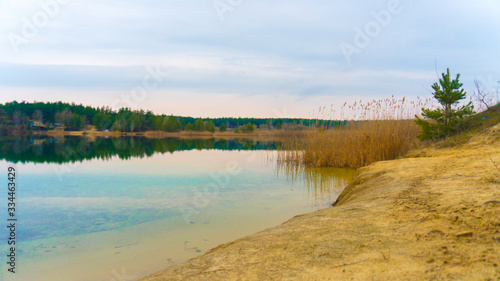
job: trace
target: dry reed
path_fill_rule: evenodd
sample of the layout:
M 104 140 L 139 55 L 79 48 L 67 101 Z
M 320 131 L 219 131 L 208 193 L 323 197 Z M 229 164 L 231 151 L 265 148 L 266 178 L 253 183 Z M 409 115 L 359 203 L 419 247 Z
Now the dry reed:
M 376 100 L 366 103 L 360 101 L 350 105 L 344 104 L 339 113 L 332 109 L 327 114 L 325 106 L 319 109 L 316 115 L 317 125 L 311 127 L 307 134 L 300 136 L 288 135 L 282 145 L 278 147 L 277 162 L 283 165 L 304 165 L 308 167 L 323 167 L 356 168 L 368 165 L 374 162 L 393 159 L 403 155 L 416 145 L 420 127 L 416 125 L 413 119 L 415 115 L 420 113 L 422 107 L 428 107 L 431 100 L 424 100 L 408 101 L 404 98 L 399 100 L 393 97 L 389 99 Z M 328 128 L 324 125 L 319 125 L 321 119 L 325 124 L 325 120 L 344 120 L 348 118 L 352 119 L 335 128 Z

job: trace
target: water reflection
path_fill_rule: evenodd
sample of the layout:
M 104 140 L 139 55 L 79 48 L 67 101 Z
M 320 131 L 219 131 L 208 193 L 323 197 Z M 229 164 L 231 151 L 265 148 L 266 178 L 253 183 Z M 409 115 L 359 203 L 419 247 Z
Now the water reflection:
M 336 168 L 315 168 L 307 167 L 302 172 L 302 178 L 307 188 L 309 197 L 315 201 L 328 199 L 332 204 L 352 179 L 355 173 L 355 170 Z
M 18 163 L 18 185 L 23 188 L 19 195 L 19 213 L 23 226 L 18 233 L 18 239 L 24 245 L 19 257 L 29 268 L 20 274 L 20 280 L 77 280 L 72 276 L 79 276 L 80 280 L 111 280 L 110 269 L 125 267 L 130 275 L 139 276 L 165 268 L 164 259 L 178 264 L 218 245 L 279 224 L 294 216 L 326 207 L 333 202 L 353 175 L 354 171 L 342 169 L 302 167 L 298 165 L 283 165 L 275 159 L 264 166 L 265 155 L 276 154 L 276 143 L 250 140 L 223 140 L 120 138 L 87 139 L 76 137 L 67 138 L 17 139 L 0 140 L 0 168 L 5 171 L 9 161 Z M 241 171 L 228 177 L 227 184 L 203 206 L 197 200 L 207 184 L 214 182 L 214 176 L 226 172 L 229 163 Z M 196 208 L 197 212 L 185 219 L 186 208 Z
M 235 150 L 264 150 L 271 151 L 272 156 L 267 158 L 276 166 L 277 176 L 284 176 L 292 184 L 297 181 L 302 182 L 307 188 L 308 197 L 315 202 L 334 201 L 353 177 L 354 172 L 348 169 L 328 168 L 317 168 L 307 167 L 294 162 L 282 161 L 275 152 L 279 143 L 271 141 L 261 141 L 241 139 L 228 140 L 220 139 L 184 139 L 174 138 L 152 139 L 137 137 L 109 138 L 93 138 L 71 137 L 56 138 L 46 137 L 40 138 L 29 137 L 25 138 L 6 138 L 0 139 L 0 160 L 16 163 L 54 163 L 59 164 L 80 162 L 93 159 L 110 160 L 113 156 L 125 161 L 134 158 L 151 157 L 156 154 L 174 153 L 179 151 L 208 150 L 230 151 Z
M 149 157 L 157 153 L 173 153 L 177 151 L 202 150 L 272 150 L 276 149 L 276 142 L 260 141 L 240 139 L 229 140 L 215 139 L 181 139 L 175 138 L 153 139 L 135 137 L 113 138 L 85 138 L 75 137 L 53 138 L 48 137 L 44 138 L 37 138 L 29 137 L 27 138 L 8 138 L 0 139 L 0 160 L 5 160 L 15 163 L 26 163 L 30 162 L 37 163 L 56 163 L 60 164 L 70 162 L 80 162 L 84 160 L 97 159 L 109 160 L 112 157 L 117 156 L 123 160 L 139 157 Z
M 291 185 L 297 182 L 303 183 L 306 187 L 308 196 L 314 203 L 327 202 L 333 203 L 343 190 L 350 183 L 356 172 L 350 169 L 323 167 L 310 167 L 289 162 L 277 161 L 276 168 L 277 177 L 284 176 Z

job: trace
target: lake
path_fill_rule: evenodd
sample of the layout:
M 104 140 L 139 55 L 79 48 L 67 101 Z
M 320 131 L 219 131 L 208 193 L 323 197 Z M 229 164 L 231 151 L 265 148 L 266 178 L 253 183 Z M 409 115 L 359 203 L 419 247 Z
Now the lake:
M 328 207 L 336 198 L 353 175 L 353 171 L 337 169 L 304 169 L 298 173 L 277 167 L 274 158 L 277 143 L 246 140 L 187 140 L 177 139 L 109 138 L 87 139 L 67 138 L 39 138 L 5 139 L 0 142 L 0 167 L 6 183 L 8 166 L 16 168 L 16 215 L 17 219 L 16 238 L 16 275 L 7 274 L 6 264 L 2 259 L 0 280 L 101 280 L 112 281 L 134 280 L 174 264 L 180 263 L 204 253 L 220 244 L 278 225 L 297 215 Z M 8 234 L 4 227 L 1 236 L 2 255 L 6 260 Z M 7 216 L 7 186 L 1 193 L 4 220 Z

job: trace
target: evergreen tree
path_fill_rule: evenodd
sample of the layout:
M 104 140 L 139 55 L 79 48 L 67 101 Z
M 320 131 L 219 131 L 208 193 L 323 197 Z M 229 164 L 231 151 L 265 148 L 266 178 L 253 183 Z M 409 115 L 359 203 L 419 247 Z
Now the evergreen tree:
M 179 124 L 177 120 L 174 116 L 171 115 L 166 118 L 166 121 L 163 128 L 161 128 L 165 131 L 170 132 L 174 132 L 178 130 L 179 128 Z
M 151 127 L 152 130 L 161 130 L 162 124 L 163 124 L 164 116 L 156 116 L 151 119 L 153 119 Z
M 215 132 L 215 125 L 213 121 L 206 121 L 205 124 L 205 128 L 203 128 L 207 131 L 211 132 Z
M 156 119 L 155 116 L 152 111 L 147 111 L 147 113 L 143 116 L 144 118 L 144 122 L 143 126 L 144 130 L 156 130 L 152 127 L 154 127 L 154 123 Z
M 186 131 L 190 131 L 193 130 L 193 127 L 191 123 L 188 123 L 185 128 Z
M 249 122 L 246 126 L 246 131 L 251 132 L 255 131 L 253 130 L 255 129 L 253 124 Z
M 227 129 L 225 124 L 223 122 L 219 127 L 219 132 L 226 132 Z
M 205 127 L 205 125 L 202 119 L 200 118 L 198 119 L 197 119 L 193 126 L 193 130 L 196 131 L 204 131 Z
M 252 132 L 254 131 L 254 127 L 253 124 L 249 123 L 246 123 L 248 124 L 242 126 L 242 132 Z
M 141 130 L 140 129 L 142 125 L 142 121 L 139 115 L 140 114 L 133 113 L 129 115 L 129 116 L 127 119 L 128 127 L 130 130 L 130 132 L 134 132 L 137 129 Z
M 105 130 L 110 128 L 111 126 L 111 121 L 109 117 L 106 113 L 102 112 L 98 112 L 94 117 L 92 121 L 94 125 L 97 130 Z
M 41 110 L 37 110 L 33 113 L 32 118 L 32 120 L 35 121 L 43 122 L 43 112 Z
M 178 118 L 180 119 L 179 124 L 179 129 L 184 129 L 186 127 L 186 123 L 184 118 Z
M 443 138 L 457 132 L 459 130 L 464 126 L 464 118 L 474 113 L 472 103 L 470 102 L 466 105 L 459 107 L 455 107 L 460 101 L 466 98 L 466 92 L 462 88 L 463 84 L 459 82 L 460 74 L 457 74 L 456 78 L 452 80 L 451 78 L 449 69 L 447 69 L 447 73 L 442 73 L 442 78 L 431 86 L 434 90 L 433 96 L 439 103 L 443 107 L 435 110 L 427 109 L 422 109 L 422 113 L 423 119 L 416 116 L 416 123 L 422 127 L 422 132 L 418 137 L 423 140 Z
M 127 128 L 128 124 L 125 116 L 123 115 L 119 116 L 117 116 L 117 117 L 111 128 L 112 130 L 117 131 L 122 131 L 122 132 Z

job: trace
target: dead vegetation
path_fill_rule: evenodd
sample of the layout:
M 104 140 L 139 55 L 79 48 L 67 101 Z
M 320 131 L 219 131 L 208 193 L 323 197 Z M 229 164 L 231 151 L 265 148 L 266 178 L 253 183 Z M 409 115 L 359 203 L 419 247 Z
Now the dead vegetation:
M 338 114 L 333 109 L 327 113 L 325 107 L 319 109 L 316 118 L 324 120 L 326 116 L 333 121 L 348 117 L 353 119 L 345 122 L 345 126 L 340 126 L 333 128 L 325 128 L 325 126 L 313 127 L 301 137 L 289 135 L 283 145 L 278 148 L 278 162 L 283 164 L 302 165 L 313 167 L 358 168 L 379 161 L 394 159 L 404 154 L 414 147 L 418 142 L 417 137 L 421 128 L 415 124 L 414 119 L 415 114 L 419 114 L 421 108 L 428 105 L 431 101 L 427 100 L 408 101 L 404 98 L 399 100 L 393 97 L 389 99 L 375 100 L 367 103 L 360 101 L 350 105 L 345 104 Z

